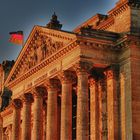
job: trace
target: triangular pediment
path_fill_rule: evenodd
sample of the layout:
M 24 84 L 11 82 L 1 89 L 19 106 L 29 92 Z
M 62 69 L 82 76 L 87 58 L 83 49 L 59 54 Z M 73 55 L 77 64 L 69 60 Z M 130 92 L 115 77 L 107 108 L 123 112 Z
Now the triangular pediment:
M 58 51 L 65 46 L 74 40 L 75 40 L 76 36 L 76 35 L 70 32 L 63 31 L 59 30 L 47 29 L 49 28 L 39 26 L 35 26 L 31 32 L 20 53 L 5 83 L 7 84 L 13 81 L 40 63 L 49 57 L 54 53 Z

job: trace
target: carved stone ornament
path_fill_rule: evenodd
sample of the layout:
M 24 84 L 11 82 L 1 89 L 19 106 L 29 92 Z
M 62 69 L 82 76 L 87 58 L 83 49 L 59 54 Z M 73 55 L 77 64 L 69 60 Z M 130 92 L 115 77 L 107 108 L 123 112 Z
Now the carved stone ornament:
M 65 82 L 73 82 L 73 84 L 76 80 L 74 79 L 76 79 L 76 75 L 71 71 L 62 71 L 64 72 L 60 72 L 58 75 L 58 77 L 62 83 Z
M 88 62 L 80 61 L 74 65 L 74 68 L 77 74 L 81 72 L 85 72 L 89 73 L 93 66 L 92 62 Z
M 111 79 L 113 79 L 114 74 L 112 70 L 109 70 L 105 72 L 105 74 L 108 80 Z
M 47 92 L 45 87 L 36 87 L 32 89 L 32 93 L 34 96 L 35 97 L 42 97 L 46 96 L 46 94 Z
M 36 33 L 34 36 L 27 49 L 28 52 L 24 54 L 24 60 L 25 60 L 22 65 L 21 74 L 26 72 L 28 70 L 36 65 L 42 61 L 46 58 L 48 57 L 58 50 L 63 47 L 63 42 L 53 40 L 51 37 L 44 35 L 43 35 L 40 33 Z
M 21 95 L 21 100 L 24 102 L 28 103 L 32 103 L 33 101 L 33 95 L 30 93 L 25 93 L 22 97 Z
M 45 86 L 46 86 L 48 90 L 58 90 L 60 88 L 60 84 L 59 80 L 55 79 L 48 79 L 45 84 Z
M 22 101 L 19 99 L 15 99 L 12 101 L 12 105 L 16 108 L 18 109 L 22 108 Z
M 92 78 L 89 78 L 88 82 L 90 87 L 91 87 L 95 86 L 96 82 L 94 78 L 90 77 Z

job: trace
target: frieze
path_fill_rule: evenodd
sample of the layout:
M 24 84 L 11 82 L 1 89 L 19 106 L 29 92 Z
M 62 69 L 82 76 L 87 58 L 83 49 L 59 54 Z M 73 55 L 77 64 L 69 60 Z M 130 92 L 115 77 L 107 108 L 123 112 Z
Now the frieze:
M 45 74 L 38 78 L 34 81 L 34 84 L 36 84 L 46 79 L 48 75 L 48 73 Z
M 57 72 L 58 70 L 59 69 L 56 68 L 52 69 L 50 72 L 49 70 L 49 75 L 51 75 Z

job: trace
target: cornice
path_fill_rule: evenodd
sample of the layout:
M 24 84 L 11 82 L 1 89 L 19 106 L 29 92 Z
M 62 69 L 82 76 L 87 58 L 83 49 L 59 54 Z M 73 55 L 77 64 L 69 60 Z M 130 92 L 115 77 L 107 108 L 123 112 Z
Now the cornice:
M 105 30 L 114 24 L 114 18 L 113 17 L 109 17 L 108 19 L 98 25 L 96 28 L 97 29 Z
M 117 6 L 108 12 L 109 16 L 117 16 L 121 13 L 123 12 L 129 8 L 129 4 L 128 1 L 124 1 L 120 3 L 116 5 Z
M 10 114 L 12 114 L 13 110 L 11 104 L 9 106 L 5 108 L 6 109 L 1 112 L 1 116 L 4 117 Z

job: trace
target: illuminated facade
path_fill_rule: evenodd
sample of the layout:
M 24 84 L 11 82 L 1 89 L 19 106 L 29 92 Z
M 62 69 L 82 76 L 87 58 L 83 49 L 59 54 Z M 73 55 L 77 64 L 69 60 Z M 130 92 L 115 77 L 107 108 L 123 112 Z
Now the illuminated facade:
M 59 22 L 55 13 L 50 21 L 45 27 L 37 26 L 34 27 L 15 63 L 10 61 L 4 61 L 0 66 L 0 88 L 1 94 L 0 131 L 0 140 L 140 140 L 140 97 L 139 93 L 140 89 L 140 7 L 140 1 L 136 0 L 120 0 L 112 10 L 108 12 L 108 15 L 97 14 L 76 28 L 71 32 L 61 30 L 62 25 Z

